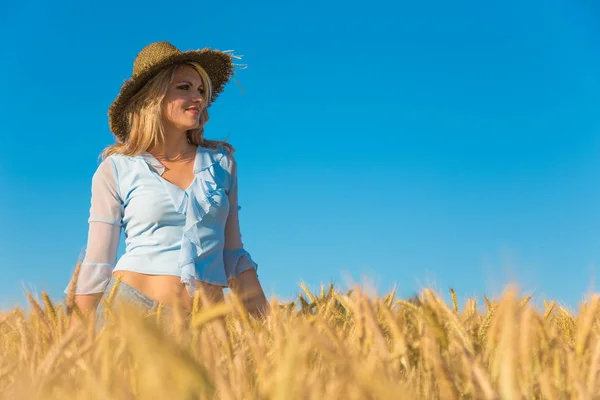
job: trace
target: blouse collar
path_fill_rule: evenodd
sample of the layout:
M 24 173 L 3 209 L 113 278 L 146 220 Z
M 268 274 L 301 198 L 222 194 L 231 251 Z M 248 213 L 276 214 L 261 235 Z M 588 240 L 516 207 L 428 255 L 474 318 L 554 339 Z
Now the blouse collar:
M 220 161 L 220 159 L 223 155 L 221 151 L 216 151 L 216 150 L 200 146 L 197 146 L 193 168 L 193 174 L 196 175 L 200 172 L 208 168 L 215 163 Z M 145 152 L 139 155 L 155 172 L 162 176 L 166 170 L 166 167 L 157 159 L 152 154 Z M 222 150 L 220 146 L 218 150 Z

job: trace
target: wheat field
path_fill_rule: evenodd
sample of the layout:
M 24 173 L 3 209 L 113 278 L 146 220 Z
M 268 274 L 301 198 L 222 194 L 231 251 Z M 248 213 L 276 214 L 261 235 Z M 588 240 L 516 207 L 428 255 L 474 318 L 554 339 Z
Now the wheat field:
M 554 302 L 544 302 L 544 310 L 536 310 L 528 297 L 521 298 L 515 288 L 509 286 L 501 297 L 478 305 L 473 298 L 459 305 L 452 290 L 452 302 L 448 305 L 433 291 L 425 290 L 410 300 L 397 299 L 394 291 L 383 297 L 368 296 L 360 287 L 342 293 L 330 285 L 313 294 L 301 283 L 300 293 L 294 302 L 271 301 L 271 312 L 267 318 L 255 318 L 246 312 L 240 299 L 229 293 L 225 304 L 204 306 L 202 295 L 195 296 L 191 319 L 178 315 L 167 323 L 160 313 L 146 315 L 127 307 L 114 308 L 110 298 L 106 301 L 108 324 L 96 335 L 93 319 L 87 319 L 68 301 L 54 304 L 44 292 L 38 302 L 28 293 L 31 310 L 16 309 L 0 316 L 0 399 L 12 399 L 329 399 L 589 399 L 599 397 L 600 334 L 600 296 L 591 296 L 576 316 Z M 80 320 L 71 325 L 70 312 Z

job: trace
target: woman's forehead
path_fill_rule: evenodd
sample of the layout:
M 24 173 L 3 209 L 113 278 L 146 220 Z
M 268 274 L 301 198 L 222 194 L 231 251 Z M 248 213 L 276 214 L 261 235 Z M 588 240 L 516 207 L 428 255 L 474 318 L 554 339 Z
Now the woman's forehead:
M 199 73 L 193 66 L 189 65 L 181 65 L 176 72 L 175 78 L 179 80 L 187 80 L 193 82 L 202 83 L 201 77 Z

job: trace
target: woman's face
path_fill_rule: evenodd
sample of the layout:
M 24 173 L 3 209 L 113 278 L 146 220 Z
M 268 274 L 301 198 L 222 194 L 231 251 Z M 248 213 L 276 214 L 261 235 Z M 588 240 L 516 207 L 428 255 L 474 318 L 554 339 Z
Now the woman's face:
M 187 65 L 183 65 L 177 69 L 176 75 L 167 92 L 163 101 L 162 116 L 164 125 L 172 127 L 178 130 L 185 131 L 198 128 L 206 122 L 206 108 L 205 87 L 199 74 L 194 67 Z

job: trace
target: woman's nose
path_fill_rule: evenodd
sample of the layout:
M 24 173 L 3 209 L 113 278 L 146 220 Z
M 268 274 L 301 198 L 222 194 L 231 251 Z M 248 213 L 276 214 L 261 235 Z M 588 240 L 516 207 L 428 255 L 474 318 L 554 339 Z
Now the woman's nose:
M 199 104 L 203 104 L 205 100 L 203 95 L 202 95 L 198 93 L 194 95 L 193 100 L 194 102 Z

